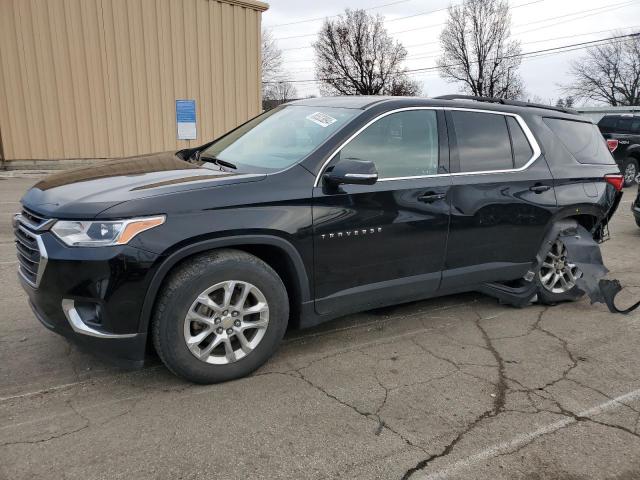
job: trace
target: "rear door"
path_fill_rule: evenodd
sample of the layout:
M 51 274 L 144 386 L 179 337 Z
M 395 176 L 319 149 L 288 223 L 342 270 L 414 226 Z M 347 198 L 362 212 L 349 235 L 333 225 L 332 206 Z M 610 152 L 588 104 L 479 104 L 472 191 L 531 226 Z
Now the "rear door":
M 452 185 L 449 197 L 451 216 L 450 230 L 445 265 L 442 281 L 442 289 L 447 290 L 484 282 L 519 278 L 526 273 L 539 247 L 545 228 L 556 205 L 552 175 L 533 136 L 522 118 L 517 115 L 490 111 L 451 109 L 446 112 L 450 146 Z
M 322 314 L 338 311 L 366 309 L 428 296 L 438 288 L 444 260 L 449 219 L 449 209 L 446 199 L 451 180 L 446 171 L 448 160 L 448 145 L 443 111 L 416 108 L 387 113 L 369 124 L 337 152 L 327 168 L 344 158 L 374 161 L 380 179 L 373 185 L 342 185 L 337 189 L 321 183 L 313 189 L 314 257 L 316 311 Z

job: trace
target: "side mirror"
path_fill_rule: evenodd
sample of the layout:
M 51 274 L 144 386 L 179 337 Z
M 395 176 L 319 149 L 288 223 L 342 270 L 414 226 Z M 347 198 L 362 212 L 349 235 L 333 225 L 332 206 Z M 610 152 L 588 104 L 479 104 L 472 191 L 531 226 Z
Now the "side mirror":
M 324 174 L 324 180 L 328 183 L 335 186 L 342 184 L 350 184 L 373 185 L 378 179 L 378 174 L 373 161 L 350 159 L 345 159 L 340 161 L 334 166 L 332 170 Z

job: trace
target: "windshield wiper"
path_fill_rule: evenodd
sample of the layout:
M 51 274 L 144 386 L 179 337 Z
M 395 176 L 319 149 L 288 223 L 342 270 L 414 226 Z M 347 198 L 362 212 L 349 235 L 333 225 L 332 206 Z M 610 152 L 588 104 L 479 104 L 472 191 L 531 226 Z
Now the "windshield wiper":
M 203 161 L 213 163 L 219 166 L 228 168 L 236 170 L 237 166 L 234 164 L 230 162 L 211 156 L 205 156 L 199 155 L 198 159 Z

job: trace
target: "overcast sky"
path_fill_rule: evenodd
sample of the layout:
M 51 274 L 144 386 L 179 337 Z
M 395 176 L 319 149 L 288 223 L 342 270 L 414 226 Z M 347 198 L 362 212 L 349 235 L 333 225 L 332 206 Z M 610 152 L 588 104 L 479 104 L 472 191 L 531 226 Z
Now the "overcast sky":
M 434 67 L 440 48 L 438 41 L 443 24 L 447 17 L 446 7 L 461 0 L 269 0 L 270 8 L 263 14 L 263 26 L 270 29 L 283 52 L 285 75 L 286 79 L 305 80 L 314 79 L 312 45 L 325 17 L 342 13 L 346 7 L 368 9 L 383 16 L 389 33 L 404 44 L 408 52 L 406 63 L 407 70 Z M 512 37 L 521 41 L 523 53 L 605 38 L 612 35 L 615 29 L 627 33 L 640 29 L 640 0 L 510 0 L 512 11 Z M 570 62 L 585 54 L 583 49 L 568 52 L 542 55 L 536 58 L 523 59 L 520 69 L 528 98 L 538 97 L 555 102 L 561 94 L 559 85 L 567 82 Z M 436 71 L 412 73 L 412 78 L 422 82 L 424 95 L 432 96 L 461 92 L 459 85 L 448 83 L 441 79 Z M 319 93 L 316 82 L 295 83 L 299 97 Z

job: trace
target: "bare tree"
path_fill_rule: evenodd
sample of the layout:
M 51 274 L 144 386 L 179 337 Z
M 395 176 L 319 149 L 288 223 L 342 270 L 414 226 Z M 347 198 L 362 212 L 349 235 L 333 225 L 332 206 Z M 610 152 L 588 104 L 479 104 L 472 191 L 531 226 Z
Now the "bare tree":
M 278 104 L 287 102 L 293 99 L 297 96 L 297 90 L 291 82 L 285 81 L 278 81 L 268 85 L 265 89 L 264 98 L 268 100 L 274 100 Z
M 264 97 L 269 86 L 282 74 L 282 53 L 270 30 L 264 29 L 262 30 L 261 53 L 261 67 L 263 94 Z
M 570 73 L 574 82 L 564 87 L 565 91 L 580 99 L 605 103 L 612 106 L 629 106 L 640 105 L 640 32 L 588 48 L 585 56 L 571 64 Z
M 323 94 L 362 95 L 416 95 L 420 93 L 419 85 L 408 78 L 402 65 L 408 53 L 401 43 L 392 39 L 387 32 L 381 16 L 368 14 L 365 10 L 352 10 L 346 9 L 344 14 L 335 19 L 326 19 L 320 32 L 318 40 L 313 44 L 316 62 L 315 69 L 316 77 L 321 83 L 320 89 Z
M 391 84 L 386 93 L 387 94 L 393 96 L 420 96 L 422 93 L 422 87 L 419 82 L 411 79 L 403 75 L 395 77 Z
M 465 91 L 473 95 L 513 99 L 521 96 L 523 92 L 523 84 L 517 70 L 521 62 L 521 50 L 519 42 L 510 39 L 510 31 L 511 17 L 507 0 L 464 0 L 463 4 L 449 7 L 449 16 L 440 38 L 443 53 L 437 62 L 440 74 L 445 80 L 462 83 Z
M 565 97 L 559 97 L 555 103 L 555 106 L 559 108 L 572 108 L 575 102 L 573 97 L 569 96 Z M 548 103 L 551 104 L 551 102 Z

